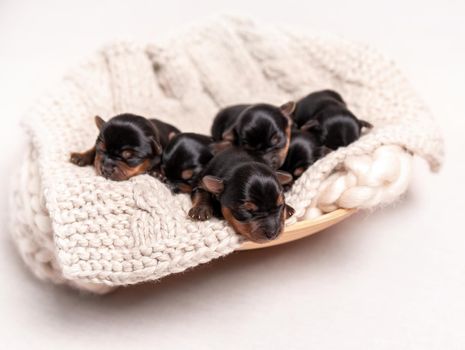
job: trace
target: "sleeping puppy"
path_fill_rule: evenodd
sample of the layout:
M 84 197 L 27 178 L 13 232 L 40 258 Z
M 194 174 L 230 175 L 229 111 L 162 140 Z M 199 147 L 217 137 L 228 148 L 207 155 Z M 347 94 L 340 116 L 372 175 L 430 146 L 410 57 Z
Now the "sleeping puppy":
M 288 151 L 292 123 L 291 114 L 295 107 L 295 102 L 289 102 L 279 107 L 268 104 L 236 105 L 222 109 L 216 116 L 211 129 L 212 136 L 216 142 L 220 143 L 225 141 L 237 146 L 256 156 L 260 157 L 269 165 L 274 169 L 278 169 L 284 161 Z
M 156 123 L 163 123 L 154 119 L 150 120 L 143 117 L 131 114 L 122 114 L 112 118 L 107 122 L 98 116 L 95 117 L 95 122 L 99 130 L 99 134 L 94 147 L 87 151 L 82 153 L 72 153 L 70 159 L 71 162 L 79 166 L 84 166 L 93 164 L 98 175 L 116 181 L 123 181 L 137 175 L 153 171 L 158 167 L 161 160 L 162 150 L 162 145 L 158 128 Z M 176 128 L 170 127 L 171 132 L 180 132 Z
M 293 115 L 293 118 L 295 122 L 297 127 L 299 128 L 308 121 L 307 117 L 316 115 L 329 104 L 339 104 L 345 106 L 345 102 L 342 97 L 338 92 L 331 90 L 322 90 L 311 93 L 297 102 Z
M 320 158 L 327 154 L 329 150 L 327 147 L 321 145 L 317 136 L 312 132 L 308 130 L 293 130 L 291 134 L 291 139 L 288 153 L 284 163 L 280 169 L 281 170 L 291 174 L 294 180 L 291 183 L 284 185 L 285 191 L 289 190 L 295 180 L 296 180 L 314 163 Z
M 191 193 L 193 188 L 197 183 L 198 177 L 213 156 L 210 146 L 213 141 L 212 137 L 194 133 L 181 133 L 172 137 L 167 147 L 163 151 L 161 167 L 161 171 L 167 183 L 174 193 Z
M 282 185 L 292 181 L 292 175 L 283 172 L 273 170 L 260 158 L 252 155 L 236 147 L 232 147 L 216 155 L 209 163 L 201 175 L 198 187 L 192 194 L 192 200 L 193 206 L 189 212 L 189 216 L 194 220 L 205 220 L 213 216 L 223 216 L 234 229 L 238 233 L 255 242 L 265 242 L 276 238 L 283 230 L 285 220 L 294 214 L 294 209 L 285 203 Z
M 359 120 L 347 107 L 341 96 L 337 92 L 330 90 L 323 90 L 312 93 L 298 101 L 293 116 L 294 122 L 298 128 L 316 128 L 321 142 L 326 146 L 334 150 L 340 147 L 344 147 L 357 140 L 361 134 L 362 128 L 370 128 L 374 127 L 370 123 L 363 120 Z

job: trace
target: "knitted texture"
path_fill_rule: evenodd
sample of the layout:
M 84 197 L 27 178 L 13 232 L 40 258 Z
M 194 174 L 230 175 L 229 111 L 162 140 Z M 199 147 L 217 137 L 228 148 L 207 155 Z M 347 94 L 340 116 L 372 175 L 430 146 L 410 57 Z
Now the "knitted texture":
M 144 174 L 123 182 L 115 182 L 96 176 L 93 167 L 80 168 L 68 162 L 70 152 L 90 148 L 98 134 L 92 118 L 97 114 L 106 119 L 120 113 L 129 112 L 170 122 L 184 131 L 207 133 L 217 109 L 230 104 L 248 102 L 264 102 L 279 104 L 302 97 L 311 91 L 330 88 L 340 92 L 356 115 L 375 124 L 374 129 L 358 141 L 323 158 L 304 173 L 286 196 L 286 200 L 297 212 L 288 224 L 307 217 L 309 207 L 327 211 L 342 207 L 369 207 L 396 199 L 406 188 L 405 172 L 409 169 L 410 153 L 425 158 L 433 171 L 439 170 L 443 155 L 443 143 L 433 118 L 393 63 L 368 47 L 338 38 L 316 35 L 303 35 L 286 30 L 261 26 L 252 21 L 232 18 L 221 18 L 199 26 L 163 44 L 137 45 L 130 42 L 110 45 L 69 73 L 54 90 L 35 104 L 23 123 L 28 135 L 29 151 L 16 179 L 17 184 L 12 192 L 12 233 L 23 259 L 38 277 L 57 283 L 66 283 L 79 288 L 104 293 L 110 287 L 158 279 L 225 255 L 235 250 L 242 241 L 224 221 L 213 219 L 203 222 L 193 222 L 186 216 L 191 204 L 188 195 L 172 195 L 169 189 L 155 178 Z M 333 186 L 335 180 L 345 176 L 343 191 Z M 403 175 L 403 185 L 386 189 Z M 357 168 L 358 159 L 372 165 Z M 371 166 L 382 157 L 384 166 Z M 399 169 L 389 172 L 389 161 Z M 384 168 L 382 176 L 374 170 Z
M 384 145 L 379 147 L 371 154 L 355 155 L 347 156 L 342 164 L 325 180 L 319 188 L 319 192 L 305 215 L 305 219 L 311 219 L 324 213 L 333 211 L 339 208 L 351 209 L 358 208 L 370 208 L 393 202 L 407 190 L 409 184 L 412 170 L 412 156 L 399 145 Z

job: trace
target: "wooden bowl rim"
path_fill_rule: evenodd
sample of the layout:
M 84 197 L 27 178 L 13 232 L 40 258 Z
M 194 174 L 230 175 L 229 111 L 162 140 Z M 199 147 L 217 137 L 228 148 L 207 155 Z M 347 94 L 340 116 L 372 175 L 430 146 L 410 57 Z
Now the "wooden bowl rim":
M 306 237 L 330 227 L 346 219 L 357 211 L 354 209 L 337 209 L 337 210 L 327 213 L 313 219 L 300 221 L 285 228 L 284 232 L 276 239 L 265 243 L 257 243 L 250 241 L 244 241 L 240 247 L 235 250 L 247 250 L 260 249 L 283 244 L 297 240 Z

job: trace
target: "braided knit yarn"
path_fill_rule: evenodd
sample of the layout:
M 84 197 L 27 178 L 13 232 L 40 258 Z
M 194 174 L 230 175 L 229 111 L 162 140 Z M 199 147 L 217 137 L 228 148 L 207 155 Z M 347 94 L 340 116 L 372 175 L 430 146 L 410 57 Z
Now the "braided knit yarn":
M 59 85 L 33 105 L 23 122 L 28 138 L 28 151 L 15 179 L 16 184 L 11 192 L 11 232 L 22 258 L 35 275 L 42 279 L 97 293 L 105 293 L 117 286 L 158 279 L 228 254 L 239 247 L 242 240 L 224 221 L 213 219 L 203 222 L 193 222 L 187 216 L 191 201 L 187 195 L 174 195 L 158 180 L 145 174 L 123 182 L 115 182 L 96 176 L 93 167 L 80 168 L 68 162 L 69 152 L 88 149 L 95 140 L 97 132 L 92 119 L 97 114 L 106 119 L 119 113 L 130 112 L 171 122 L 184 131 L 207 133 L 217 109 L 230 104 L 245 102 L 265 102 L 278 104 L 301 97 L 311 91 L 330 88 L 340 92 L 356 115 L 374 124 L 374 129 L 349 146 L 330 153 L 307 170 L 286 195 L 286 201 L 297 211 L 288 224 L 340 208 L 370 208 L 396 200 L 408 187 L 413 154 L 423 157 L 434 172 L 440 168 L 443 156 L 443 142 L 435 122 L 424 103 L 419 99 L 393 63 L 365 45 L 323 35 L 297 33 L 239 18 L 222 18 L 193 27 L 190 31 L 165 42 L 146 45 L 119 43 L 108 46 L 68 73 Z
M 410 181 L 412 166 L 412 156 L 400 146 L 394 145 L 379 146 L 371 155 L 348 156 L 339 170 L 333 172 L 328 178 L 324 180 L 320 188 L 319 193 L 311 207 L 306 211 L 305 219 L 311 219 L 325 213 L 333 211 L 339 208 L 351 209 L 360 208 L 371 208 L 383 204 L 388 204 L 398 199 L 407 189 Z

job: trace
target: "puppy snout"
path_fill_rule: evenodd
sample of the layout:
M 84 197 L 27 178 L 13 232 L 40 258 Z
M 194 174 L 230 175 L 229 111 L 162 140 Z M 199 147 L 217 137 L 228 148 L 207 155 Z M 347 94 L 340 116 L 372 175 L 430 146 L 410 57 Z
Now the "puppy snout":
M 266 230 L 265 232 L 265 236 L 270 240 L 274 239 L 279 235 L 280 231 L 277 229 L 273 229 L 275 230 Z
M 109 178 L 112 176 L 115 171 L 115 165 L 114 161 L 110 158 L 108 157 L 104 157 L 101 162 L 100 167 L 101 173 L 104 177 Z
M 273 168 L 278 168 L 279 166 L 279 160 L 278 156 L 274 155 L 271 159 L 271 163 Z
M 279 168 L 280 164 L 280 160 L 278 156 L 274 153 L 268 153 L 263 156 L 264 160 L 273 168 L 275 169 Z
M 114 172 L 114 167 L 112 166 L 104 166 L 102 169 L 102 174 L 106 177 L 110 177 Z
M 268 218 L 267 223 L 262 226 L 262 233 L 268 240 L 272 240 L 278 237 L 283 229 L 283 225 L 282 220 L 278 217 L 274 218 Z
M 105 160 L 101 166 L 101 171 L 103 176 L 108 178 L 109 177 L 113 174 L 115 170 L 115 166 L 111 161 L 107 160 Z

